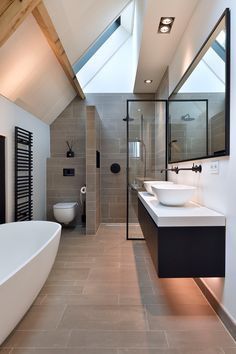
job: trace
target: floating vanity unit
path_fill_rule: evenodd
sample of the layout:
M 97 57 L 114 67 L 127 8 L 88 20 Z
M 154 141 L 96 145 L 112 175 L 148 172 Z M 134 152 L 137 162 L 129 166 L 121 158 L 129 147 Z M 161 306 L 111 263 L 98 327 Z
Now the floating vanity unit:
M 138 192 L 138 218 L 154 264 L 159 278 L 196 277 L 225 277 L 225 216 L 207 208 L 191 202 L 181 207 L 170 207 L 160 204 L 157 199 L 146 192 Z

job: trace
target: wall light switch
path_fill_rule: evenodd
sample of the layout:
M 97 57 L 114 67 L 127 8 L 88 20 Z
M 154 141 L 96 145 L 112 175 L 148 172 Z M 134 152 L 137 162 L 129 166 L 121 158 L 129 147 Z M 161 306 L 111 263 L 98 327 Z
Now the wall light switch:
M 212 161 L 210 164 L 210 173 L 213 174 L 219 174 L 219 161 Z

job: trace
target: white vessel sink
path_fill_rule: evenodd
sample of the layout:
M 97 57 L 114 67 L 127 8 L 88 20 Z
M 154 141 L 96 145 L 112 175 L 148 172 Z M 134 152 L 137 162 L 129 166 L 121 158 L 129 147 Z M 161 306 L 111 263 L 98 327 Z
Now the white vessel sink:
M 154 185 L 156 186 L 163 185 L 169 185 L 173 184 L 173 182 L 167 181 L 159 181 L 155 180 L 157 181 L 144 181 L 144 186 L 146 190 L 149 194 L 154 195 L 154 193 L 152 189 L 153 184 Z
M 196 187 L 191 186 L 174 184 L 170 185 L 164 185 L 152 186 L 152 189 L 154 194 L 160 203 L 169 206 L 179 206 L 183 205 L 189 201 L 192 197 L 194 192 L 196 189 Z

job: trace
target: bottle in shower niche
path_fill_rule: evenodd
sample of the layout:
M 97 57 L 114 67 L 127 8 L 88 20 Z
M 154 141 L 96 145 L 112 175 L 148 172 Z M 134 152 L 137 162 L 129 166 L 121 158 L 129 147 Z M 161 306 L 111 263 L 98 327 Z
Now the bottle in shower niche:
M 66 154 L 67 158 L 73 158 L 74 156 L 74 151 L 72 150 L 73 144 L 73 142 L 70 143 L 69 141 L 66 141 L 66 143 L 68 147 L 69 150 L 68 150 Z

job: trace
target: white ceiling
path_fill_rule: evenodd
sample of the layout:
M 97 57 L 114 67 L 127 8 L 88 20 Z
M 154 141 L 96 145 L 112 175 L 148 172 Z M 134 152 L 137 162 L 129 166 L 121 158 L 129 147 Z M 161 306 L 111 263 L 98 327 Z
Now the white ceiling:
M 44 0 L 44 3 L 56 28 L 58 34 L 72 65 L 80 58 L 98 37 L 114 20 L 119 15 L 122 10 L 131 0 Z
M 6 97 L 45 122 L 49 124 L 61 113 L 73 98 L 75 96 L 75 92 L 47 42 L 41 30 L 32 15 L 30 15 L 4 45 L 0 49 L 0 94 Z
M 134 92 L 155 92 L 162 77 L 178 45 L 180 39 L 191 17 L 198 0 L 142 0 L 145 4 L 146 10 L 143 25 L 143 29 L 140 52 L 134 89 Z M 62 42 L 71 63 L 74 64 L 84 53 L 105 29 L 120 13 L 131 0 L 98 0 L 58 0 L 43 0 L 46 6 Z M 171 16 L 176 18 L 170 35 L 162 35 L 157 33 L 159 22 L 161 16 Z M 143 80 L 150 78 L 154 81 L 151 85 L 146 85 Z
M 143 30 L 140 52 L 134 90 L 137 93 L 155 92 L 166 69 L 171 60 L 186 27 L 191 17 L 198 0 L 148 0 L 144 19 Z M 157 33 L 160 18 L 166 16 L 176 17 L 170 34 L 161 34 Z M 151 79 L 153 80 L 152 84 L 148 85 L 144 83 L 144 79 Z
M 31 14 L 0 49 L 0 93 L 49 124 L 59 115 L 75 96 L 75 92 L 71 85 L 32 15 Z M 141 39 L 141 43 L 134 92 L 155 92 L 164 72 L 169 64 L 198 0 L 136 0 L 140 8 L 146 11 L 144 17 L 138 26 L 141 32 L 143 23 L 143 33 L 137 37 Z M 43 0 L 46 6 L 54 24 L 71 63 L 73 65 L 106 28 L 120 13 L 131 0 Z M 161 16 L 172 16 L 176 18 L 170 35 L 161 35 L 156 33 Z M 152 78 L 154 83 L 148 86 L 143 83 L 146 78 Z

